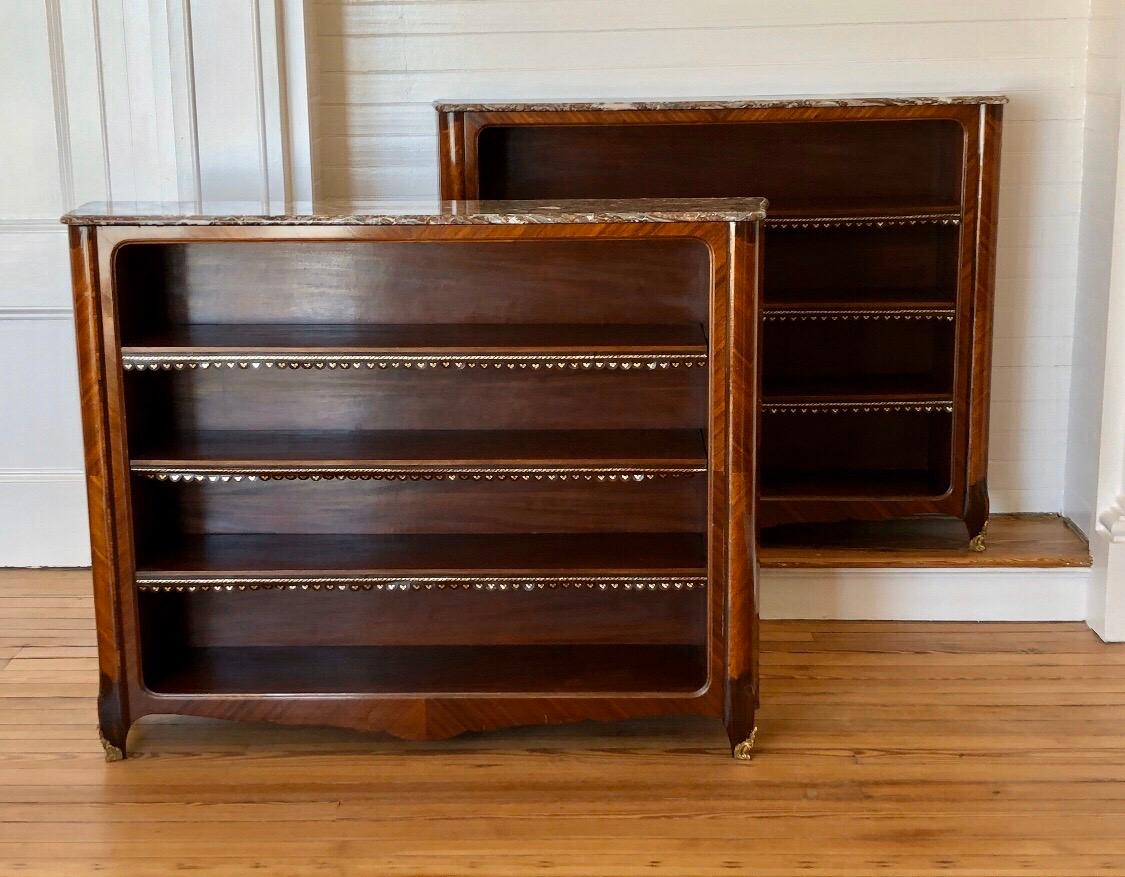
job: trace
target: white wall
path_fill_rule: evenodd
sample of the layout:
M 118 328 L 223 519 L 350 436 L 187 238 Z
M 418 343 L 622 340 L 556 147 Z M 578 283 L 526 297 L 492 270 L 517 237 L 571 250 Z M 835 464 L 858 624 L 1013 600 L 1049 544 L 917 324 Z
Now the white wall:
M 68 252 L 65 231 L 57 222 L 73 189 L 60 165 L 53 92 L 53 60 L 58 48 L 58 31 L 48 27 L 47 6 L 41 2 L 0 3 L 0 104 L 5 122 L 0 148 L 4 184 L 0 188 L 0 563 L 16 565 L 32 563 L 85 564 L 88 559 L 73 327 L 71 320 Z
M 0 0 L 0 109 L 5 127 L 0 142 L 0 407 L 0 566 L 84 565 L 89 562 L 86 510 L 66 232 L 57 220 L 63 212 L 87 200 L 171 200 L 310 197 L 308 133 L 290 142 L 289 134 L 307 129 L 304 66 L 303 3 L 299 0 Z
M 313 77 L 323 98 L 317 125 L 320 190 L 329 198 L 436 194 L 435 122 L 429 103 L 438 98 L 757 96 L 797 93 L 1007 93 L 1013 98 L 1005 117 L 996 316 L 990 485 L 994 511 L 1062 511 L 1071 348 L 1076 286 L 1089 0 L 695 0 L 554 0 L 434 0 L 430 2 L 344 2 L 313 0 L 317 68 Z

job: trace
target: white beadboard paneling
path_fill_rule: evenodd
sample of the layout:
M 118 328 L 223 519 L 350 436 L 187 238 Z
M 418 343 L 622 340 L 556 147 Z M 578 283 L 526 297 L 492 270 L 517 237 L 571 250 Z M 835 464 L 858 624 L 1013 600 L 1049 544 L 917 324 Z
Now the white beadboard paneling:
M 506 0 L 454 0 L 450 2 L 367 2 L 316 0 L 323 35 L 459 33 L 486 33 L 527 34 L 543 31 L 578 30 L 730 30 L 801 25 L 906 24 L 910 23 L 1004 21 L 1014 18 L 1048 23 L 1084 17 L 1088 12 L 1085 0 L 952 0 L 942 3 L 889 0 L 851 0 L 847 4 L 834 0 L 715 0 L 693 4 L 647 0 L 555 0 L 549 4 Z
M 765 619 L 820 619 L 941 621 L 1078 621 L 1086 618 L 1086 589 L 1091 570 L 1084 568 L 1056 569 L 831 569 L 801 570 L 769 569 L 761 571 L 761 616 Z
M 73 323 L 67 310 L 63 309 L 43 320 L 33 313 L 0 314 L 0 397 L 4 411 L 3 428 L 0 432 L 0 470 L 64 469 L 80 471 L 83 464 Z
M 90 558 L 85 480 L 81 470 L 39 470 L 25 471 L 0 469 L 0 558 L 0 565 L 18 567 L 56 566 L 67 567 L 89 566 Z
M 1036 339 L 1034 344 L 1026 343 L 1025 339 L 1008 336 L 999 336 L 993 338 L 993 365 L 998 368 L 1023 368 L 1035 365 L 1042 366 L 1066 366 L 1070 362 L 1072 339 L 1065 337 L 1049 337 Z
M 1042 152 L 1047 153 L 1062 153 L 1081 163 L 1081 153 L 1084 130 L 1082 119 L 1015 120 L 1006 111 L 1003 132 L 1003 154 L 1005 158 L 1013 154 Z M 1002 177 L 1007 169 L 1007 161 L 1001 164 Z
M 1046 28 L 1041 21 L 976 22 L 968 28 L 962 23 L 918 23 L 906 29 L 896 25 L 827 25 L 769 28 L 767 38 L 756 28 L 720 28 L 691 32 L 659 30 L 540 32 L 527 39 L 492 33 L 421 35 L 365 34 L 359 37 L 322 37 L 320 45 L 325 57 L 340 65 L 337 69 L 351 73 L 401 70 L 428 71 L 463 70 L 480 64 L 482 60 L 503 58 L 506 69 L 523 71 L 584 71 L 591 67 L 626 70 L 630 75 L 643 68 L 712 65 L 786 66 L 802 55 L 815 58 L 818 65 L 855 63 L 857 59 L 878 57 L 882 63 L 927 61 L 986 56 L 996 61 L 1034 59 L 1042 63 L 1074 56 L 1074 47 L 1086 44 L 1086 23 L 1081 17 L 1059 21 Z
M 996 367 L 993 372 L 992 391 L 992 398 L 999 402 L 1012 401 L 1041 402 L 1066 399 L 1069 391 L 1070 373 L 1070 365 L 1054 366 L 1030 365 L 1019 367 Z
M 1065 424 L 1053 430 L 1045 429 L 1034 430 L 1004 429 L 990 431 L 989 440 L 990 454 L 994 461 L 1037 461 L 1041 463 L 1048 463 L 1059 458 L 1060 454 L 1064 452 L 1067 438 Z
M 1030 508 L 1049 508 L 1058 503 L 1058 489 L 1011 490 L 995 487 L 990 483 L 989 487 L 990 509 L 991 514 L 1016 513 L 1023 512 Z

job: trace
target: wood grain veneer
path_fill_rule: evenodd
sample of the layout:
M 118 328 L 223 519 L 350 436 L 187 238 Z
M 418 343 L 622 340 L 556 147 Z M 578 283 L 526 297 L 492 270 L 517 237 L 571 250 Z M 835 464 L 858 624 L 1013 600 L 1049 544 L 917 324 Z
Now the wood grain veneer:
M 758 700 L 755 481 L 760 201 L 689 205 L 601 204 L 577 214 L 492 204 L 478 217 L 450 204 L 427 214 L 253 216 L 113 212 L 100 206 L 70 216 L 101 668 L 100 726 L 108 757 L 124 757 L 129 727 L 142 715 L 175 714 L 384 730 L 408 738 L 440 738 L 512 725 L 684 714 L 723 718 L 734 755 L 748 758 Z
M 764 295 L 761 523 L 765 527 L 785 524 L 888 520 L 937 515 L 961 519 L 973 548 L 982 549 L 988 506 L 986 478 L 991 332 L 1002 97 L 896 98 L 574 103 L 437 104 L 442 195 L 449 198 L 559 198 L 725 196 L 762 192 L 770 201 Z M 910 403 L 925 400 L 924 418 Z
M 359 874 L 524 877 L 531 872 L 697 877 L 732 873 L 864 877 L 881 874 L 957 877 L 1085 877 L 1125 873 L 1120 828 L 1125 810 L 1125 705 L 1121 700 L 1125 644 L 1104 644 L 1082 623 L 763 622 L 762 629 L 762 703 L 756 761 L 745 771 L 722 756 L 728 743 L 717 721 L 694 717 L 635 720 L 607 729 L 592 723 L 518 728 L 438 742 L 411 742 L 335 729 L 164 717 L 142 719 L 130 737 L 137 763 L 107 767 L 90 729 L 100 673 L 89 571 L 0 569 L 0 735 L 4 754 L 0 795 L 0 873 L 58 877 L 100 872 L 118 877 L 197 873 L 220 877 L 272 874 Z

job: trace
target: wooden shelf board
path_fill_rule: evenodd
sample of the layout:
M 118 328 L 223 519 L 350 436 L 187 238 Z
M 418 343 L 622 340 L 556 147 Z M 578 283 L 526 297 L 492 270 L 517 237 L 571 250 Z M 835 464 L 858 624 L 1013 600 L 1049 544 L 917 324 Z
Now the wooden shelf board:
M 278 324 L 198 324 L 177 326 L 161 333 L 154 333 L 122 347 L 123 354 L 152 355 L 197 352 L 223 353 L 316 352 L 369 354 L 388 353 L 434 354 L 479 353 L 618 353 L 651 352 L 687 354 L 706 354 L 707 340 L 700 324 L 424 324 L 402 325 L 346 324 Z
M 960 219 L 963 207 L 958 203 L 922 203 L 912 204 L 877 202 L 840 204 L 784 203 L 770 202 L 766 224 L 795 220 L 812 219 L 841 220 L 856 218 L 873 221 L 901 219 L 915 217 L 942 217 L 950 219 Z
M 1064 517 L 1056 515 L 1001 514 L 990 517 L 984 552 L 970 551 L 964 523 L 950 518 L 932 518 L 869 523 L 784 525 L 762 531 L 760 557 L 762 568 L 999 567 L 1084 567 L 1092 564 L 1087 542 Z
M 531 694 L 690 693 L 705 684 L 707 673 L 705 649 L 691 645 L 562 645 L 476 646 L 225 647 L 189 648 L 167 655 L 161 664 L 146 669 L 146 682 L 155 691 L 174 694 L 447 694 L 492 693 Z
M 390 576 L 405 579 L 421 576 L 570 576 L 593 575 L 706 576 L 706 537 L 697 533 L 499 534 L 385 535 L 322 535 L 286 534 L 180 535 L 174 541 L 151 549 L 139 559 L 137 576 L 146 579 L 204 579 L 211 577 L 255 578 L 262 577 Z
M 486 431 L 429 430 L 421 431 L 314 431 L 292 432 L 264 431 L 201 431 L 173 436 L 134 456 L 132 465 L 149 470 L 203 467 L 238 470 L 266 469 L 278 465 L 313 468 L 376 465 L 391 468 L 454 468 L 462 466 L 598 468 L 641 465 L 647 468 L 707 467 L 706 438 L 702 430 L 554 430 Z
M 928 389 L 920 386 L 922 379 L 890 377 L 886 379 L 866 379 L 860 387 L 860 380 L 855 380 L 835 386 L 827 386 L 807 383 L 803 386 L 787 385 L 767 382 L 763 395 L 763 404 L 836 403 L 863 403 L 896 402 L 906 404 L 928 402 L 943 402 L 952 405 L 952 395 L 947 386 Z
M 946 298 L 936 297 L 927 289 L 925 297 L 912 297 L 901 290 L 889 290 L 879 296 L 871 289 L 853 290 L 830 289 L 820 290 L 779 291 L 776 287 L 769 291 L 771 299 L 763 303 L 762 308 L 766 314 L 779 311 L 831 311 L 846 315 L 852 312 L 870 310 L 891 313 L 902 311 L 939 311 L 952 315 L 957 312 L 952 294 Z

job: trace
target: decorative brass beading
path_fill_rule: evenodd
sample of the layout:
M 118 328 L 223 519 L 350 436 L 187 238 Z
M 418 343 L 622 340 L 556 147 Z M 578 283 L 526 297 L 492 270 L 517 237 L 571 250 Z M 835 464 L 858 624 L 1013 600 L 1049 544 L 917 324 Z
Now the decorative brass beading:
M 219 578 L 213 577 L 136 577 L 137 590 L 149 592 L 254 591 L 280 590 L 293 591 L 377 591 L 402 592 L 470 590 L 474 591 L 525 592 L 562 589 L 611 591 L 620 590 L 637 592 L 688 591 L 707 587 L 707 576 L 668 577 L 652 576 L 525 577 L 473 576 L 402 576 L 359 575 L 355 576 L 287 577 L 256 576 Z
M 664 369 L 707 365 L 707 353 L 591 354 L 398 354 L 230 353 L 143 353 L 125 352 L 121 358 L 124 370 L 146 371 L 221 368 L 257 369 L 261 368 L 337 370 L 356 369 L 432 369 L 447 368 L 464 369 L 599 370 Z

